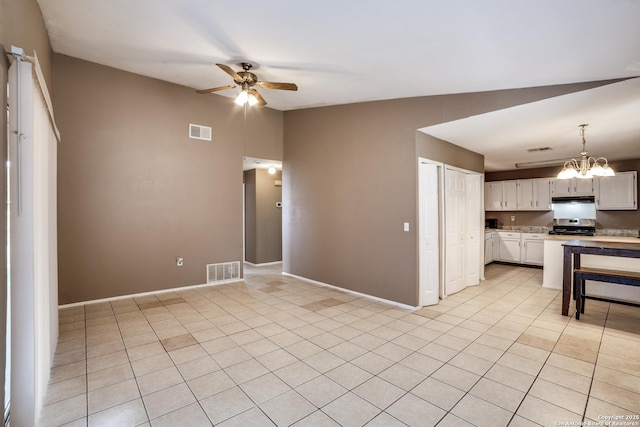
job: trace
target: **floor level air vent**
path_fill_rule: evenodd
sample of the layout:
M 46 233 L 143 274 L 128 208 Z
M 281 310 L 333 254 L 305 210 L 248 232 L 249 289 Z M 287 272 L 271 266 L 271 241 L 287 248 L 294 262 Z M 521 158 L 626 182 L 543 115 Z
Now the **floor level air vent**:
M 232 280 L 240 278 L 240 261 L 231 262 L 214 264 L 207 264 L 207 283 L 213 283 Z
M 210 127 L 194 124 L 189 124 L 189 137 L 193 139 L 197 139 L 211 141 L 212 137 L 212 128 Z

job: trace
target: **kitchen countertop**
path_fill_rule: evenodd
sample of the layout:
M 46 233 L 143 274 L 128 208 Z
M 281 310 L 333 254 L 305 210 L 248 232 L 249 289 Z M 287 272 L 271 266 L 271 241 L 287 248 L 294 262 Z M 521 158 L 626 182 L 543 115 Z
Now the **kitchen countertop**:
M 545 240 L 556 240 L 565 241 L 574 240 L 597 241 L 612 242 L 635 243 L 640 244 L 640 239 L 636 237 L 614 236 L 605 236 L 601 235 L 591 236 L 561 235 L 548 235 L 543 236 Z

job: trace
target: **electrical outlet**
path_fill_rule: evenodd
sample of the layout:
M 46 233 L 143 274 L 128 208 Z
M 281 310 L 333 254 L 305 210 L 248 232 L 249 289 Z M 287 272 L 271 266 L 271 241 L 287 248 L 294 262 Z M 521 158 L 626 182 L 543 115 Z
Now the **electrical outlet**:
M 511 215 L 510 219 L 512 223 L 513 222 L 515 221 L 515 215 Z
M 177 257 L 176 260 L 176 266 L 181 267 L 184 265 L 184 261 L 182 257 Z

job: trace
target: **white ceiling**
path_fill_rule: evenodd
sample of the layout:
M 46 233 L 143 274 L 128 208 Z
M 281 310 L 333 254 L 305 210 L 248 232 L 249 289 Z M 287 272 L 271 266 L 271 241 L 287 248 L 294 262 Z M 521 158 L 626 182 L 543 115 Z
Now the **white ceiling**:
M 485 170 L 491 171 L 516 169 L 515 163 L 522 163 L 579 158 L 582 147 L 579 124 L 589 124 L 585 131 L 586 149 L 591 156 L 602 157 L 613 160 L 640 158 L 640 78 L 635 78 L 589 90 L 570 94 L 428 127 L 419 129 L 428 134 L 485 155 Z M 547 151 L 528 152 L 527 149 L 544 147 L 552 149 Z
M 248 60 L 256 65 L 254 70 L 263 81 L 294 82 L 299 86 L 299 92 L 260 90 L 270 107 L 283 111 L 311 107 L 387 99 L 538 86 L 640 76 L 640 1 L 634 0 L 404 0 L 400 2 L 385 0 L 325 0 L 321 2 L 282 0 L 275 2 L 248 0 L 235 4 L 214 0 L 38 0 L 54 51 L 121 69 L 198 89 L 232 84 L 230 77 L 216 67 L 215 63 L 235 64 Z M 595 153 L 597 131 L 595 123 L 587 130 L 587 144 Z M 482 152 L 483 146 L 467 137 L 461 139 L 472 150 Z M 511 129 L 518 146 L 525 144 L 524 132 Z M 503 153 L 511 153 L 511 163 L 526 160 L 518 152 L 507 149 Z M 503 161 L 486 152 L 488 165 L 500 165 Z M 236 96 L 236 89 L 203 96 Z M 585 119 L 576 117 L 575 130 Z M 554 135 L 565 142 L 565 135 Z M 512 125 L 503 122 L 502 130 Z
M 269 169 L 270 167 L 274 167 L 278 170 L 282 170 L 282 162 L 277 160 L 264 159 L 252 157 L 245 156 L 243 159 L 243 171 L 255 169 Z

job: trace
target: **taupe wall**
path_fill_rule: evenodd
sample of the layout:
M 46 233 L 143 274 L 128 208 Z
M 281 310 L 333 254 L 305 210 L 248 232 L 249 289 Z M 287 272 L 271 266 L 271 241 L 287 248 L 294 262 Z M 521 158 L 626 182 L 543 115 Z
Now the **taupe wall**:
M 257 185 L 256 180 L 256 169 L 244 171 L 245 199 L 244 211 L 245 219 L 245 234 L 244 238 L 245 244 L 245 260 L 256 264 L 257 252 L 257 248 L 256 217 L 257 217 L 256 200 Z
M 140 76 L 62 55 L 54 54 L 54 103 L 62 139 L 59 151 L 59 277 L 61 304 L 197 284 L 206 283 L 205 264 L 242 260 L 242 158 L 244 154 L 278 159 L 282 149 L 282 113 L 268 108 L 253 111 L 247 116 L 248 130 L 243 129 L 243 110 L 226 97 L 196 95 L 192 89 Z M 189 122 L 213 127 L 213 142 L 187 138 Z M 176 257 L 184 257 L 184 267 L 176 267 Z
M 552 226 L 553 218 L 553 212 L 504 211 L 500 212 L 486 211 L 486 218 L 494 218 L 498 219 L 500 225 L 512 225 L 521 226 L 525 225 L 548 226 Z M 625 229 L 640 229 L 640 210 L 632 210 L 630 211 L 597 211 L 596 220 L 598 228 Z M 495 181 L 515 179 L 544 178 L 556 177 L 562 167 L 548 167 L 546 168 L 524 169 L 518 170 L 494 172 L 487 172 L 485 175 L 485 181 Z M 609 163 L 615 171 L 636 171 L 640 170 L 640 159 L 631 159 L 629 160 L 613 161 Z M 515 216 L 515 222 L 510 221 L 511 214 Z
M 482 156 L 415 132 L 420 128 L 473 115 L 599 86 L 607 82 L 526 89 L 404 99 L 289 111 L 284 114 L 283 223 L 283 270 L 292 274 L 413 306 L 417 305 L 417 246 L 416 223 L 417 157 L 421 156 L 482 172 Z M 410 222 L 411 232 L 403 232 L 403 222 Z
M 416 156 L 444 163 L 453 166 L 480 173 L 484 172 L 484 156 L 424 133 L 420 131 L 416 131 Z
M 282 201 L 282 186 L 276 186 L 274 182 L 282 180 L 282 175 L 279 170 L 273 175 L 269 174 L 267 170 L 261 169 L 255 169 L 245 172 L 245 257 L 246 261 L 256 264 L 270 263 L 282 260 L 282 209 L 276 207 L 276 202 Z
M 0 101 L 3 106 L 7 105 L 7 95 L 6 91 L 7 75 L 9 64 L 4 52 L 9 51 L 12 45 L 23 48 L 26 54 L 31 55 L 36 51 L 48 86 L 51 91 L 51 48 L 40 10 L 36 0 L 0 0 L 0 59 Z M 2 338 L 0 344 L 0 384 L 4 384 L 5 370 L 5 363 L 6 273 L 6 264 L 3 260 L 0 264 L 0 328 L 2 332 Z M 7 139 L 6 120 L 3 107 L 3 116 L 0 120 L 0 147 L 4 158 L 7 151 Z M 0 180 L 2 200 L 6 200 L 6 187 L 5 174 L 1 173 Z M 5 245 L 0 245 L 0 258 L 5 261 L 6 255 Z M 2 224 L 6 224 L 5 211 L 3 207 L 0 211 L 0 219 Z M 6 231 L 4 225 L 1 229 L 2 242 L 6 241 Z M 4 402 L 4 387 L 0 385 L 0 402 Z

